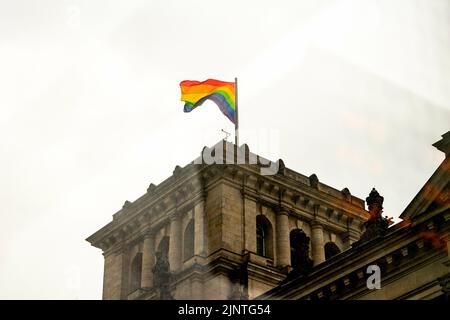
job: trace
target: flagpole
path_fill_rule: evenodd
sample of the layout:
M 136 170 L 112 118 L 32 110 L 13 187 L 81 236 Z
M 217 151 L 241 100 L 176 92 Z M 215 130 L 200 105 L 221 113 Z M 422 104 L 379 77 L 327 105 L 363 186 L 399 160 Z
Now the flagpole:
M 238 107 L 238 81 L 236 76 L 235 79 L 235 143 L 237 147 L 239 144 L 239 126 Z

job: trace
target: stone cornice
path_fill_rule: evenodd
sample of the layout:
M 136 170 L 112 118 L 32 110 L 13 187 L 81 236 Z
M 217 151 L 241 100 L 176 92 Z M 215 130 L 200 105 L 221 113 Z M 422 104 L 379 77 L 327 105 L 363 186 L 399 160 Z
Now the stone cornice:
M 123 229 L 127 230 L 138 221 L 142 223 L 158 221 L 158 216 L 165 215 L 176 208 L 180 211 L 186 210 L 192 204 L 193 200 L 196 203 L 204 199 L 204 190 L 202 184 L 201 177 L 186 180 L 179 186 L 175 185 L 164 194 L 158 193 L 146 199 L 143 196 L 134 203 L 128 205 L 127 212 L 124 212 L 124 215 L 118 217 L 101 229 L 86 239 L 94 246 L 98 247 L 105 251 L 105 248 L 99 246 L 104 238 L 110 237 L 118 230 Z M 139 205 L 135 203 L 139 201 Z
M 441 247 L 434 248 L 436 259 L 444 259 L 446 254 L 444 241 L 445 241 L 449 226 L 450 221 L 443 219 L 438 219 L 431 224 L 430 221 L 419 226 L 412 227 L 411 225 L 406 223 L 400 224 L 397 228 L 391 227 L 385 237 L 375 241 L 371 241 L 358 247 L 347 250 L 325 262 L 317 266 L 307 278 L 298 278 L 291 281 L 264 294 L 261 298 L 266 299 L 304 298 L 311 294 L 314 294 L 345 278 L 351 278 L 358 273 L 364 271 L 368 264 L 376 264 L 383 267 L 392 265 L 394 260 L 403 259 L 410 256 L 412 263 L 420 263 L 412 252 L 422 252 L 430 249 L 433 244 L 432 240 L 424 236 L 427 230 L 440 230 L 441 243 Z M 425 260 L 430 259 L 430 255 L 424 255 Z
M 300 201 L 308 200 L 321 205 L 343 211 L 347 214 L 363 221 L 368 218 L 368 212 L 362 207 L 356 206 L 342 199 L 339 199 L 315 189 L 294 183 L 296 181 L 288 181 L 277 175 L 277 180 L 274 180 L 273 176 L 258 176 L 249 172 L 239 175 L 245 178 L 238 181 L 232 179 L 230 176 L 224 175 L 224 179 L 232 183 L 236 186 L 244 186 L 244 190 L 255 198 L 270 199 L 279 202 L 281 193 L 281 199 L 287 206 L 293 206 Z M 241 170 L 248 169 L 242 165 Z
M 298 195 L 295 202 L 287 202 L 278 200 L 275 193 L 268 195 L 256 192 L 249 188 L 244 188 L 242 192 L 245 198 L 251 199 L 267 207 L 272 208 L 275 212 L 280 207 L 289 212 L 289 214 L 295 216 L 300 219 L 308 221 L 317 221 L 337 232 L 342 232 L 348 229 L 347 225 L 350 224 L 358 223 L 358 230 L 365 220 L 351 215 L 336 206 L 327 206 L 326 204 L 320 203 L 316 200 L 314 204 L 314 200 Z
M 174 208 L 181 210 L 186 210 L 192 205 L 205 198 L 205 194 L 211 186 L 220 181 L 230 183 L 236 188 L 243 190 L 244 197 L 250 197 L 273 206 L 280 203 L 298 213 L 309 212 L 311 204 L 319 204 L 326 207 L 334 212 L 341 212 L 341 214 L 364 222 L 368 216 L 361 199 L 358 205 L 345 200 L 348 195 L 318 182 L 317 189 L 310 186 L 309 179 L 285 167 L 274 176 L 261 176 L 260 171 L 260 166 L 256 164 L 230 165 L 226 164 L 222 165 L 215 164 L 209 165 L 191 163 L 183 168 L 177 166 L 173 175 L 156 186 L 152 184 L 148 187 L 148 192 L 134 202 L 127 202 L 123 209 L 113 215 L 114 220 L 86 239 L 94 246 L 105 249 L 105 238 L 111 237 L 117 230 L 126 229 L 135 221 L 140 225 L 159 221 L 161 215 L 165 215 Z M 336 220 L 335 224 L 339 224 L 340 218 Z

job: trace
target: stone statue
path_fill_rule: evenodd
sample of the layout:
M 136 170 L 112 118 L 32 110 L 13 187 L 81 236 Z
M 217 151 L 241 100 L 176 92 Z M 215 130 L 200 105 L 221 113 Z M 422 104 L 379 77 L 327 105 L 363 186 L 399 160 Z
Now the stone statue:
M 152 270 L 154 274 L 154 285 L 155 289 L 159 291 L 159 296 L 160 300 L 174 300 L 170 292 L 170 279 L 171 275 L 170 270 L 170 265 L 168 260 L 167 255 L 160 251 L 156 252 L 156 261 L 155 265 Z
M 248 300 L 248 262 L 249 256 L 245 254 L 243 261 L 239 267 L 230 272 L 229 276 L 231 281 L 231 292 L 229 296 L 229 300 Z
M 297 241 L 298 246 L 295 252 L 297 254 L 293 258 L 293 269 L 289 273 L 286 279 L 282 282 L 286 282 L 295 278 L 295 277 L 308 275 L 311 271 L 313 267 L 313 261 L 309 255 L 309 247 L 310 239 L 304 232 L 300 232 L 298 236 L 299 237 Z
M 382 217 L 384 197 L 379 194 L 374 187 L 366 199 L 370 216 L 368 220 L 364 223 L 365 231 L 362 235 L 359 241 L 355 242 L 352 246 L 357 246 L 364 242 L 366 242 L 376 238 L 384 236 L 385 233 L 389 226 L 390 222 L 389 218 L 384 218 Z
M 309 256 L 309 247 L 310 239 L 306 234 L 302 233 L 302 237 L 304 238 L 299 241 L 299 250 L 297 250 L 298 254 L 297 260 L 298 262 L 298 272 L 301 274 L 308 274 L 311 270 L 313 266 L 313 261 Z

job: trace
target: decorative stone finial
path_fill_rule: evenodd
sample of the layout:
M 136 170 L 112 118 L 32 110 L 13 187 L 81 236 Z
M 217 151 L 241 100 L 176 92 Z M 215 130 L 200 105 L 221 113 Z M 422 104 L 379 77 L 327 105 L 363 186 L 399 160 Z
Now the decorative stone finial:
M 279 159 L 278 162 L 278 174 L 284 174 L 285 165 L 283 160 L 281 159 Z
M 348 188 L 347 187 L 343 189 L 342 188 L 341 192 L 345 200 L 350 202 L 351 200 L 351 194 Z
M 123 205 L 124 210 L 125 209 L 131 207 L 132 203 L 130 201 L 126 200 Z
M 384 198 L 377 192 L 375 188 L 373 188 L 369 195 L 366 199 L 366 203 L 367 203 L 370 216 L 369 221 L 381 219 L 382 215 Z
M 369 195 L 366 199 L 367 205 L 370 206 L 373 204 L 378 204 L 381 208 L 382 210 L 382 206 L 384 201 L 384 197 L 383 197 L 379 194 L 375 188 L 373 188 Z
M 147 189 L 148 194 L 149 193 L 152 193 L 156 188 L 156 187 L 152 182 Z
M 355 242 L 352 246 L 357 246 L 362 243 L 380 237 L 384 236 L 385 233 L 389 226 L 389 220 L 382 217 L 382 213 L 384 198 L 379 194 L 374 187 L 366 199 L 370 216 L 368 220 L 364 224 L 366 230 L 362 235 L 359 241 Z
M 319 180 L 316 174 L 312 174 L 309 178 L 310 186 L 313 188 L 318 189 L 318 186 Z
M 173 175 L 176 177 L 180 174 L 181 168 L 180 166 L 176 165 L 173 171 Z

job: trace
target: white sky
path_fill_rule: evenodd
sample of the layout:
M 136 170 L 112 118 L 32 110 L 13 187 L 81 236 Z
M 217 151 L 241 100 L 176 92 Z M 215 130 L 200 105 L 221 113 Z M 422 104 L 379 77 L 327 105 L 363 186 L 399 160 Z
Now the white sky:
M 338 189 L 348 187 L 354 195 L 365 198 L 374 185 L 385 198 L 385 215 L 397 217 L 443 159 L 443 154 L 431 146 L 450 126 L 450 2 L 446 0 L 409 0 L 211 1 L 75 1 L 0 1 L 0 197 L 1 207 L 0 258 L 0 298 L 73 299 L 101 299 L 103 264 L 101 251 L 90 246 L 84 239 L 107 223 L 127 199 L 132 201 L 142 195 L 150 182 L 157 183 L 170 176 L 176 164 L 183 166 L 198 156 L 204 145 L 212 145 L 224 136 L 219 129 L 233 130 L 232 125 L 211 101 L 189 114 L 183 114 L 178 84 L 182 79 L 201 80 L 212 78 L 228 81 L 239 78 L 241 141 L 249 143 L 251 150 L 273 160 L 282 158 L 288 167 L 306 175 L 316 173 L 321 181 Z

